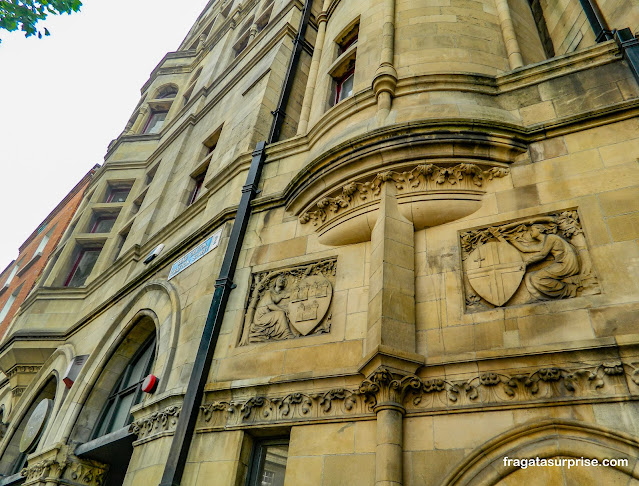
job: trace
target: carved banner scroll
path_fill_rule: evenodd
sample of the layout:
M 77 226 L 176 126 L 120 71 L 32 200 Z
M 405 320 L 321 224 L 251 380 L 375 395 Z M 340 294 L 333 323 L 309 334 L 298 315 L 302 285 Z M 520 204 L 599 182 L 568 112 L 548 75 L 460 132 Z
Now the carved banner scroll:
M 250 296 L 245 315 L 242 337 L 239 345 L 290 339 L 329 332 L 331 323 L 329 309 L 331 304 L 336 267 L 336 257 L 323 261 L 254 274 L 251 281 Z
M 467 308 L 472 311 L 481 310 L 495 306 L 513 305 L 538 301 L 562 299 L 599 293 L 599 288 L 594 272 L 577 210 L 571 210 L 558 213 L 540 216 L 520 221 L 470 231 L 460 234 Z

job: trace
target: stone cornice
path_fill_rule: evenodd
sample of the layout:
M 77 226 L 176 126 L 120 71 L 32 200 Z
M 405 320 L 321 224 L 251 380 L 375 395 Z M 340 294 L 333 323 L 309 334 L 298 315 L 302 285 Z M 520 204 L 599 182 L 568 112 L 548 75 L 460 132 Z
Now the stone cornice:
M 409 374 L 396 374 L 382 367 L 354 388 L 339 388 L 315 392 L 294 392 L 278 396 L 257 394 L 249 397 L 208 401 L 201 406 L 198 430 L 202 431 L 259 426 L 300 421 L 309 422 L 343 420 L 369 420 L 380 409 L 391 408 L 400 410 L 408 416 L 470 411 L 488 408 L 508 409 L 553 406 L 560 402 L 564 403 L 639 400 L 639 367 L 617 359 L 578 366 L 551 365 L 518 372 L 483 371 L 461 379 L 444 376 L 425 377 Z

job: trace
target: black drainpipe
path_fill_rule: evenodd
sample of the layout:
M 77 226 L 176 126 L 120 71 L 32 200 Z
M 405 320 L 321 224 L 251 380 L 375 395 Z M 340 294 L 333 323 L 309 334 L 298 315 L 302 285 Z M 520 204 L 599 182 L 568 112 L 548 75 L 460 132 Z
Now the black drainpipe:
M 610 30 L 605 19 L 602 14 L 595 0 L 580 0 L 580 1 L 588 20 L 592 27 L 595 35 L 595 39 L 597 43 L 607 41 L 613 39 L 613 34 Z
M 266 158 L 265 149 L 268 144 L 278 141 L 285 115 L 285 109 L 291 92 L 293 80 L 302 51 L 305 34 L 310 17 L 312 0 L 305 0 L 302 16 L 297 35 L 294 40 L 293 52 L 288 67 L 284 84 L 276 110 L 272 112 L 274 116 L 268 139 L 257 144 L 253 155 L 246 182 L 242 189 L 242 194 L 219 276 L 216 282 L 212 301 L 205 324 L 182 406 L 178 423 L 172 441 L 168 459 L 159 486 L 176 486 L 180 485 L 195 427 L 204 390 L 230 293 L 235 286 L 233 280 L 238 259 L 251 211 L 251 202 L 258 193 L 258 186 L 263 166 Z
M 579 0 L 589 21 L 594 31 L 597 43 L 615 39 L 625 58 L 636 80 L 639 84 L 639 41 L 633 34 L 630 28 L 626 28 L 618 30 L 615 29 L 611 30 L 597 4 L 597 0 Z
M 620 48 L 622 49 L 624 57 L 628 63 L 633 75 L 639 84 L 639 40 L 633 34 L 630 28 L 625 28 L 615 32 L 615 38 Z

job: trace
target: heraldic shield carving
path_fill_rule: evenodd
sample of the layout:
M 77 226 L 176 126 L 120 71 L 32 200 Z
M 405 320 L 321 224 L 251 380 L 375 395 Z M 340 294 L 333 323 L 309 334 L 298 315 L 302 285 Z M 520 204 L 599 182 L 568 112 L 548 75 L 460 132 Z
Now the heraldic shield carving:
M 505 304 L 514 294 L 518 288 L 525 274 L 525 264 L 519 251 L 509 244 L 501 242 L 489 242 L 473 251 L 468 257 L 467 276 L 470 284 L 477 294 L 489 302 L 497 306 Z
M 263 342 L 283 340 L 329 332 L 331 323 L 329 309 L 332 301 L 334 280 L 336 268 L 336 258 L 314 263 L 254 274 L 252 280 L 250 297 L 246 311 L 240 345 Z
M 559 213 L 549 214 L 466 232 L 460 235 L 467 309 L 473 312 L 495 307 L 569 298 L 600 293 L 598 282 L 593 270 L 592 263 L 577 210 L 569 210 Z

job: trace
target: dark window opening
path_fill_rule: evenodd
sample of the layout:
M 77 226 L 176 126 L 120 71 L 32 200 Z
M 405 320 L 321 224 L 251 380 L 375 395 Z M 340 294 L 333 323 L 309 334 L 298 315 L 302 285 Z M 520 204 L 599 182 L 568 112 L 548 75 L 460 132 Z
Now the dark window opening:
M 205 177 L 206 173 L 206 170 L 200 174 L 194 177 L 193 176 L 194 186 L 189 197 L 187 205 L 189 206 L 193 204 L 196 200 L 201 192 Z

